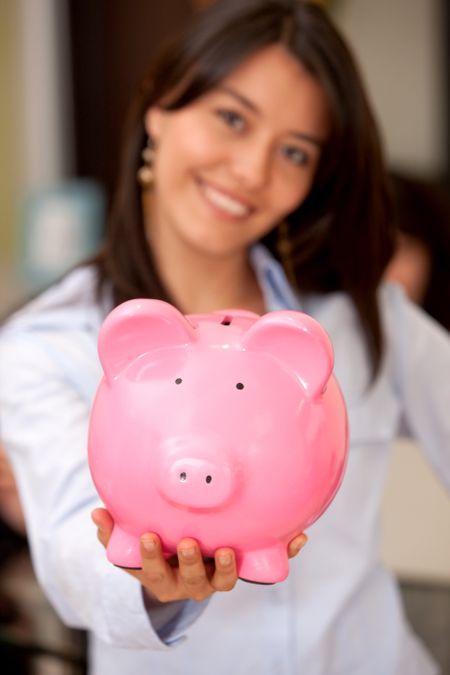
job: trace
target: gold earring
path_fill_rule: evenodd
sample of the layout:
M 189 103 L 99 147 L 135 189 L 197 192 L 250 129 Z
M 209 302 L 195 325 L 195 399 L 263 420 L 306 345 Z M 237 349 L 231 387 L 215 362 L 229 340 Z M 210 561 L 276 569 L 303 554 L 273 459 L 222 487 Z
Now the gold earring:
M 295 288 L 297 285 L 295 270 L 292 257 L 292 243 L 289 234 L 289 227 L 286 221 L 282 221 L 277 228 L 277 250 L 281 260 L 283 268 L 290 283 Z
M 152 187 L 154 180 L 154 174 L 153 165 L 155 152 L 152 141 L 148 137 L 147 144 L 143 149 L 141 153 L 143 164 L 137 171 L 137 179 L 139 183 L 144 190 L 148 190 Z

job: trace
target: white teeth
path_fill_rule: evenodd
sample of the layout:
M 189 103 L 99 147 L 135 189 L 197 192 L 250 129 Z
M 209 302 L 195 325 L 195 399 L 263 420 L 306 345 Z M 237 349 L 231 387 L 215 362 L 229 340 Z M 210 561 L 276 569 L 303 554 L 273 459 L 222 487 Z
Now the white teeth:
M 223 210 L 234 216 L 243 216 L 249 213 L 251 209 L 239 202 L 222 193 L 217 191 L 210 186 L 204 185 L 204 194 L 209 201 Z

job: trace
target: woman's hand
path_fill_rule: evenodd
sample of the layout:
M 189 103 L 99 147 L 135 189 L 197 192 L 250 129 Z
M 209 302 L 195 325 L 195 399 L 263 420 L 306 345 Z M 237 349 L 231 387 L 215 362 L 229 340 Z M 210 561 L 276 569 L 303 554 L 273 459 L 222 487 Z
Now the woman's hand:
M 215 552 L 214 561 L 205 562 L 195 539 L 183 539 L 177 546 L 178 565 L 173 566 L 164 557 L 158 535 L 146 532 L 141 539 L 142 570 L 125 570 L 139 580 L 151 597 L 161 602 L 167 602 L 190 599 L 198 601 L 206 599 L 217 591 L 229 591 L 233 589 L 238 579 L 234 551 L 229 548 L 220 548 Z M 113 520 L 106 509 L 98 508 L 93 511 L 92 518 L 98 529 L 97 538 L 106 547 L 113 529 Z M 307 540 L 306 535 L 302 534 L 291 541 L 288 548 L 288 557 L 295 557 Z
M 237 576 L 234 552 L 228 548 L 217 549 L 213 563 L 205 563 L 196 540 L 190 539 L 183 539 L 177 547 L 178 565 L 172 566 L 163 556 L 160 540 L 157 535 L 149 533 L 142 536 L 141 543 L 142 570 L 125 570 L 139 580 L 151 596 L 162 602 L 166 602 L 190 599 L 199 601 L 207 598 L 217 591 L 230 591 L 236 584 Z M 92 518 L 98 529 L 98 537 L 101 543 L 106 547 L 113 529 L 113 521 L 107 510 L 98 508 L 93 511 Z

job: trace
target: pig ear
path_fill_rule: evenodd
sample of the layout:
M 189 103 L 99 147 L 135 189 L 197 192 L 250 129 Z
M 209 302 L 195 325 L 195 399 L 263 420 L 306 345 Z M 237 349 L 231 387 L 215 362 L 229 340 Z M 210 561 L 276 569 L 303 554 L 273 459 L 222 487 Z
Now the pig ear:
M 276 311 L 265 315 L 254 323 L 245 334 L 242 341 L 243 347 L 248 350 L 264 352 L 273 356 L 293 371 L 301 382 L 308 395 L 313 396 L 320 395 L 323 391 L 332 372 L 334 361 L 332 346 L 328 336 L 319 323 L 306 314 L 294 311 Z
M 147 299 L 134 299 L 117 306 L 106 318 L 100 330 L 98 341 L 98 352 L 107 380 L 113 379 L 124 367 L 143 354 L 157 348 L 187 344 L 195 339 L 195 331 L 185 317 L 173 306 L 163 301 Z

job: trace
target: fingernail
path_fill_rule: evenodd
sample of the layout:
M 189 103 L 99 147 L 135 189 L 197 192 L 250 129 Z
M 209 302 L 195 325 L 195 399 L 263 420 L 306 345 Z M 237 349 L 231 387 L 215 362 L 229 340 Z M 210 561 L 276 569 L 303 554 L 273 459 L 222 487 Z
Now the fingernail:
M 231 564 L 232 560 L 232 556 L 229 554 L 223 554 L 218 557 L 219 564 L 223 566 L 227 566 Z
M 150 537 L 145 537 L 141 540 L 143 546 L 145 550 L 149 552 L 153 552 L 156 548 L 156 543 L 154 539 Z
M 195 557 L 195 550 L 194 546 L 189 548 L 181 548 L 180 550 L 180 554 L 185 560 L 192 559 Z

